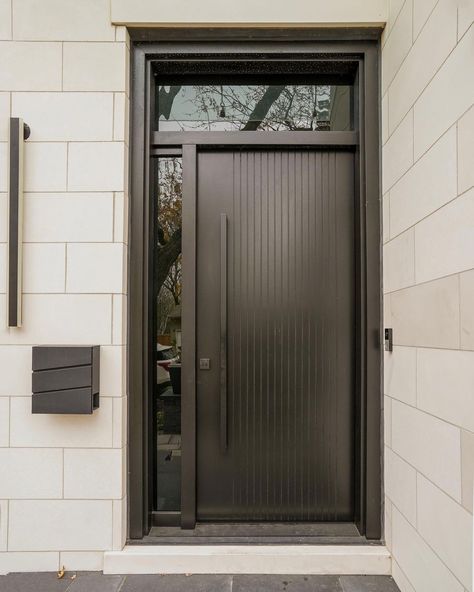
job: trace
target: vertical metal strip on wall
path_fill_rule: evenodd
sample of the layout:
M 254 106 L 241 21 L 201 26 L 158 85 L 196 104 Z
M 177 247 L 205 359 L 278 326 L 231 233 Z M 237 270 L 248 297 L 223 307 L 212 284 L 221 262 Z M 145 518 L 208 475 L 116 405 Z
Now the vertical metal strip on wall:
M 22 271 L 22 229 L 23 207 L 23 159 L 24 125 L 21 118 L 10 118 L 9 147 L 9 178 L 8 211 L 8 264 L 7 287 L 7 327 L 20 327 L 22 322 L 21 313 Z

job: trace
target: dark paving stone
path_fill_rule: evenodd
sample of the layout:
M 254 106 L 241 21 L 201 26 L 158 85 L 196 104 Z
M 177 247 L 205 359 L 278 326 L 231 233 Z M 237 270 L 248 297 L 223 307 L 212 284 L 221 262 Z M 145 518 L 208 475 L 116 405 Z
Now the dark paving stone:
M 342 592 L 342 588 L 339 583 L 339 576 L 327 576 L 323 575 L 319 576 L 281 575 L 234 575 L 233 582 L 232 592 Z
M 246 575 L 131 575 L 127 576 L 105 575 L 99 572 L 77 572 L 75 580 L 70 577 L 74 574 L 68 571 L 62 579 L 58 579 L 56 573 L 18 573 L 0 576 L 0 592 L 232 592 L 400 592 L 392 578 L 388 576 L 316 576 Z
M 71 583 L 70 579 L 65 577 L 59 580 L 56 573 L 13 573 L 5 576 L 0 576 L 0 592 L 65 592 Z
M 192 575 L 188 576 L 182 575 L 128 575 L 120 591 L 121 592 L 231 592 L 231 586 L 232 576 L 224 575 Z
M 71 582 L 70 579 L 70 586 L 67 590 L 67 592 L 118 592 L 124 580 L 124 576 L 118 575 L 102 575 L 102 573 L 95 573 L 86 575 L 78 574 L 76 578 Z
M 344 592 L 401 592 L 391 576 L 341 576 L 340 581 Z

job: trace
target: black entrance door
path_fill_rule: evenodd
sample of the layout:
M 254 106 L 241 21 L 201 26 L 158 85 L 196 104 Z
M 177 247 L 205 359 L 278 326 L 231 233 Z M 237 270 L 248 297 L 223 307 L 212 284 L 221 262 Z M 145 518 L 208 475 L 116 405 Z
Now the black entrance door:
M 354 519 L 355 250 L 354 227 L 354 155 L 351 151 L 320 149 L 302 150 L 253 150 L 198 151 L 197 162 L 197 426 L 197 519 L 203 521 L 345 521 Z

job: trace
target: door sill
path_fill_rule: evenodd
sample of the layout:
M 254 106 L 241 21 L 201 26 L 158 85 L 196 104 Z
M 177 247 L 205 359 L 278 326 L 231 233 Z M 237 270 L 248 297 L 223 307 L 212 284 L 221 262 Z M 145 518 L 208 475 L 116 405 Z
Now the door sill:
M 307 523 L 301 522 L 287 523 L 245 523 L 239 522 L 237 523 L 197 523 L 195 528 L 191 530 L 185 530 L 178 527 L 159 526 L 151 528 L 149 535 L 138 541 L 129 541 L 134 545 L 153 545 L 172 544 L 176 545 L 195 544 L 199 545 L 206 544 L 214 545 L 223 544 L 268 544 L 277 545 L 308 544 L 312 545 L 317 544 L 345 544 L 349 545 L 362 544 L 374 544 L 360 534 L 354 523 Z
M 391 555 L 384 545 L 263 545 L 126 545 L 122 551 L 109 551 L 104 554 L 104 574 L 286 574 L 315 575 L 319 574 L 336 575 L 391 575 Z

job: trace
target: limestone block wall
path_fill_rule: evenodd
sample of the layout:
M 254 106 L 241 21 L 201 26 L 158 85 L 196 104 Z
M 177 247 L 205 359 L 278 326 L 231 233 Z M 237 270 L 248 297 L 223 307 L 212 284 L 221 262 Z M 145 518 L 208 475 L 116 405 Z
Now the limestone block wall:
M 474 54 L 474 2 L 449 0 L 390 0 L 389 20 L 382 39 L 383 245 L 385 325 L 394 328 L 394 353 L 385 353 L 385 536 L 393 557 L 393 574 L 403 592 L 463 592 L 472 588 L 473 483 L 474 469 L 474 71 L 472 65 Z
M 125 389 L 127 210 L 129 40 L 125 28 L 111 25 L 109 0 L 0 0 L 0 433 L 0 571 L 55 570 L 62 565 L 70 569 L 102 569 L 103 550 L 123 548 L 126 531 L 126 393 Z M 36 344 L 101 344 L 101 408 L 91 416 L 31 415 L 31 347 Z M 25 149 L 24 266 L 23 328 L 6 329 L 5 284 L 7 224 L 7 149 L 8 117 L 21 116 L 32 128 Z

